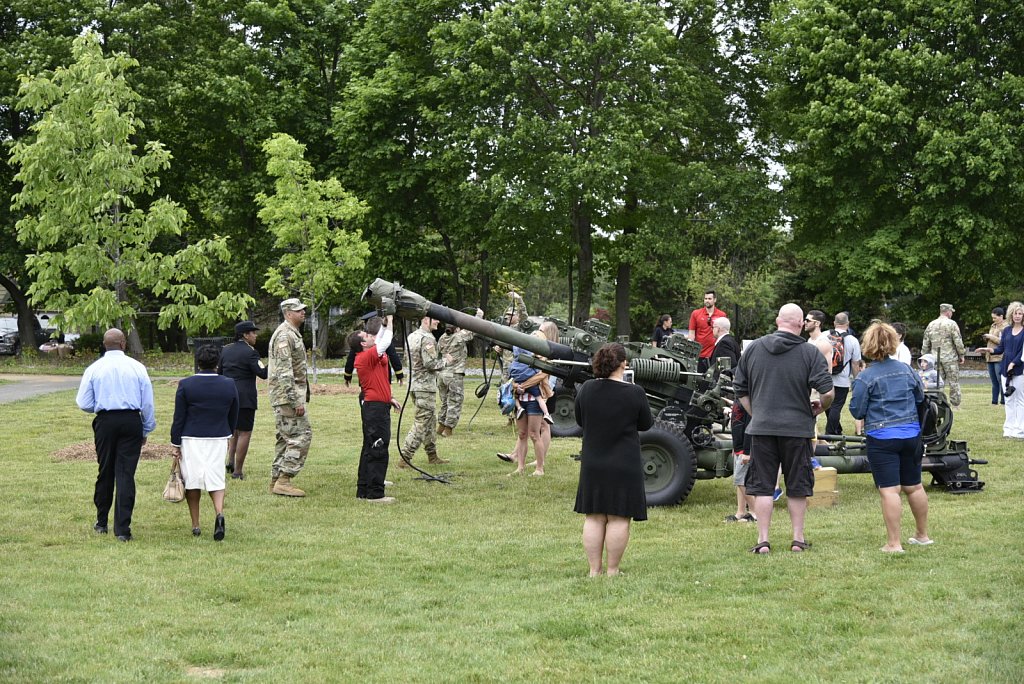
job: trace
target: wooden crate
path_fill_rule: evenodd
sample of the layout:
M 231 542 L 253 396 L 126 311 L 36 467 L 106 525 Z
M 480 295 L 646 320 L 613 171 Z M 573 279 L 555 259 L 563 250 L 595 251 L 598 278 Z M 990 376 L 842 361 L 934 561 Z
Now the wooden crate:
M 808 503 L 809 507 L 818 508 L 824 508 L 838 506 L 839 496 L 837 470 L 832 467 L 823 467 L 815 470 L 815 475 L 814 496 L 808 498 Z

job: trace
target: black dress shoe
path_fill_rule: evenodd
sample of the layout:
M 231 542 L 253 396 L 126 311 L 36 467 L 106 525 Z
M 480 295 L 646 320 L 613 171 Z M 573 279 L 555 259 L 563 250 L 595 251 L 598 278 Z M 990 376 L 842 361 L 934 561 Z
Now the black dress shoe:
M 116 539 L 121 542 L 127 542 L 131 541 L 133 537 L 130 532 L 126 534 L 118 535 L 117 534 Z
M 226 472 L 231 473 L 234 471 L 234 463 L 230 462 L 225 464 L 225 468 Z
M 93 527 L 94 531 L 100 534 L 108 534 L 108 528 L 106 525 L 102 525 L 98 522 L 96 522 Z
M 225 519 L 223 515 L 219 513 L 216 517 L 213 537 L 215 541 L 222 541 L 225 535 Z
M 201 535 L 201 528 L 199 527 L 196 527 L 192 528 L 192 535 L 196 537 L 202 536 Z

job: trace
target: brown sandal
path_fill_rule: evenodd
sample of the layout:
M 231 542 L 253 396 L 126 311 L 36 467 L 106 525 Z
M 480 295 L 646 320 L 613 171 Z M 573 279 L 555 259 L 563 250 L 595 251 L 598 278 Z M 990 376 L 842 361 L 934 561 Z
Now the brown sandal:
M 805 551 L 811 547 L 811 543 L 809 542 L 793 540 L 791 543 L 791 551 L 796 552 L 801 552 Z

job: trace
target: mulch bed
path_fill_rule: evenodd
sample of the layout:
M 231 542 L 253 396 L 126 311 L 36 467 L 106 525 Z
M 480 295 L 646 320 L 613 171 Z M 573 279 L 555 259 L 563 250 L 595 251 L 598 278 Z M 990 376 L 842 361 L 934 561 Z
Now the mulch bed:
M 97 458 L 93 442 L 89 441 L 67 446 L 52 453 L 51 457 L 57 461 L 90 461 L 95 462 Z M 172 458 L 172 447 L 168 444 L 156 444 L 148 442 L 141 450 L 141 460 L 158 460 Z
M 311 394 L 316 396 L 327 395 L 358 395 L 359 389 L 357 382 L 353 381 L 352 385 L 348 387 L 342 384 L 311 384 Z

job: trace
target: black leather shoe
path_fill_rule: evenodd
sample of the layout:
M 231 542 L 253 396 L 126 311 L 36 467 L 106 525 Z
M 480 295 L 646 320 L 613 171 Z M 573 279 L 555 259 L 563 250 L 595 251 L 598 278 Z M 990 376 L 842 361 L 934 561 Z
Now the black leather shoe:
M 201 528 L 199 527 L 196 527 L 192 528 L 192 535 L 196 537 L 202 536 L 201 535 Z
M 216 515 L 215 528 L 213 536 L 215 541 L 222 541 L 225 535 L 225 519 L 223 515 Z
M 127 542 L 131 541 L 133 537 L 130 533 L 119 535 L 117 534 L 116 539 L 121 542 Z
M 233 473 L 234 469 L 235 466 L 233 462 L 227 462 L 225 466 L 225 470 L 229 473 Z
M 93 528 L 96 533 L 103 534 L 108 534 L 108 528 L 106 525 L 102 525 L 98 522 L 96 522 Z

